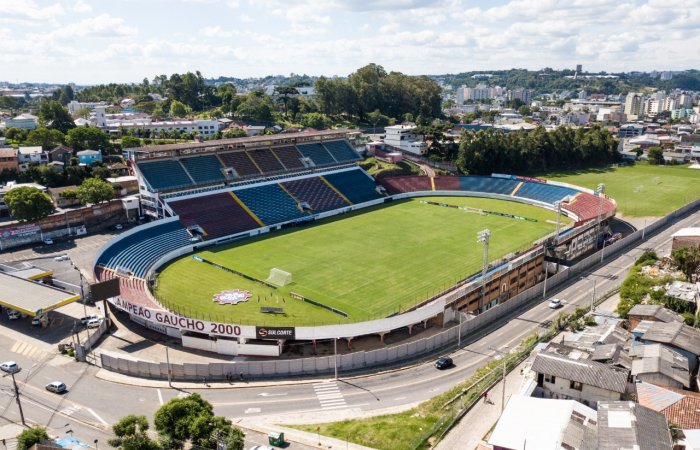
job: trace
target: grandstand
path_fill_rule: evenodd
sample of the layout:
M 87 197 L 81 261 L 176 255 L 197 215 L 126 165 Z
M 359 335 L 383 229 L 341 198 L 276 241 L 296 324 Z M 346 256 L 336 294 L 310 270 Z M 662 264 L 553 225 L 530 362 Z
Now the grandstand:
M 336 189 L 347 199 L 354 204 L 361 203 L 377 199 L 384 197 L 377 192 L 374 180 L 366 174 L 363 170 L 357 169 L 352 170 L 333 173 L 323 176 L 327 182 L 331 184 Z
M 233 168 L 239 177 L 246 177 L 254 175 L 260 175 L 261 171 L 255 163 L 245 151 L 237 151 L 235 152 L 225 153 L 219 154 L 219 157 L 226 167 Z
M 139 165 L 139 169 L 151 188 L 155 190 L 163 190 L 179 188 L 183 188 L 192 185 L 193 181 L 186 172 L 183 166 L 176 160 L 159 160 L 155 161 L 145 162 Z
M 182 200 L 178 199 L 169 203 L 184 227 L 199 226 L 203 230 L 207 239 L 217 238 L 250 230 L 261 226 L 262 222 L 248 212 L 232 192 L 223 192 L 201 197 L 194 197 Z
M 341 208 L 350 205 L 348 201 L 323 179 L 318 177 L 310 177 L 282 183 L 283 188 L 298 201 L 307 203 L 310 207 L 313 213 L 323 212 Z
M 286 169 L 290 170 L 304 168 L 304 166 L 301 160 L 303 157 L 294 146 L 285 146 L 283 147 L 273 148 L 271 151 L 276 155 L 280 162 L 284 165 Z
M 580 191 L 571 188 L 544 183 L 523 181 L 511 195 L 523 198 L 527 198 L 549 204 L 553 204 L 569 196 L 574 195 Z
M 337 141 L 332 141 L 324 142 L 323 145 L 330 154 L 339 162 L 349 162 L 356 161 L 360 159 L 356 152 L 353 150 L 345 140 L 341 140 Z
M 248 152 L 248 154 L 255 163 L 258 168 L 265 174 L 272 174 L 282 172 L 286 169 L 270 149 L 256 149 Z
M 194 157 L 180 159 L 180 161 L 187 171 L 194 182 L 198 184 L 221 182 L 225 180 L 222 170 L 224 169 L 215 155 L 203 155 Z
M 271 225 L 299 219 L 307 215 L 298 206 L 297 202 L 277 183 L 271 183 L 242 189 L 234 191 L 236 195 L 247 207 L 248 209 L 266 225 Z
M 311 143 L 309 144 L 303 144 L 297 145 L 297 148 L 302 155 L 308 158 L 317 166 L 333 164 L 337 163 L 336 160 L 321 143 Z

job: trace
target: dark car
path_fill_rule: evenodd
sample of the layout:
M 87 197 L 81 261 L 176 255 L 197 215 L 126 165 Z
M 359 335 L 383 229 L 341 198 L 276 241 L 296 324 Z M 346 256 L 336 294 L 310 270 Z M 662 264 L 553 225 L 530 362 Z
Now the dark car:
M 435 363 L 435 367 L 440 370 L 448 368 L 454 365 L 453 361 L 450 357 L 446 356 L 439 358 Z

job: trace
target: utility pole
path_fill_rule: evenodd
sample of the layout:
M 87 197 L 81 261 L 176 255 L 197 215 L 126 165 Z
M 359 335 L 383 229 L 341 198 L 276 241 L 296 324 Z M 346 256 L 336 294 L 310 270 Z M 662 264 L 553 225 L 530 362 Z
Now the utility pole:
M 23 412 L 22 406 L 21 404 L 19 390 L 16 381 L 15 377 L 15 373 L 20 373 L 21 369 L 16 372 L 11 373 L 14 389 L 16 402 L 18 406 L 20 415 L 21 421 L 24 426 L 27 426 Z
M 602 211 L 603 198 L 605 193 L 605 184 L 600 182 L 597 186 L 596 191 L 598 195 L 599 199 L 598 211 L 597 222 L 597 234 L 596 238 L 600 235 L 601 231 Z
M 483 261 L 481 281 L 481 296 L 479 304 L 479 313 L 481 313 L 484 306 L 486 283 L 486 275 L 488 264 L 488 250 L 490 238 L 490 229 L 484 229 L 484 230 L 477 232 L 477 243 L 483 243 L 484 245 Z
M 502 367 L 502 385 L 501 408 L 501 414 L 503 414 L 505 403 L 506 372 L 507 368 L 506 366 L 507 362 L 507 357 L 508 353 L 501 350 L 495 349 L 497 348 L 490 347 L 491 351 L 492 350 L 501 356 L 503 364 Z M 507 344 L 506 346 L 502 346 L 504 350 L 508 348 Z
M 461 333 L 462 319 L 462 315 L 460 311 L 458 309 L 457 312 L 459 318 L 458 335 L 458 348 L 461 348 Z
M 337 338 L 334 338 L 334 377 L 337 381 L 338 377 L 338 373 L 337 356 Z
M 167 373 L 168 377 L 168 381 L 169 387 L 172 387 L 172 372 L 170 364 L 169 355 L 169 348 L 166 344 L 165 348 L 166 352 Z
M 595 301 L 596 285 L 597 281 L 598 280 L 594 279 L 593 290 L 591 300 L 590 312 L 593 313 L 595 309 Z

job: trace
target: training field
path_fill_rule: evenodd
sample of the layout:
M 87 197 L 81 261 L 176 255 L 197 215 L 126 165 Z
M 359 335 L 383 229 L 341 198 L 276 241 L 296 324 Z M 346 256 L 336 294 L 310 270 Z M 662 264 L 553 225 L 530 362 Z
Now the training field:
M 476 242 L 476 233 L 485 228 L 491 229 L 489 260 L 494 260 L 514 251 L 529 248 L 534 241 L 554 231 L 556 216 L 554 212 L 523 204 L 497 200 L 459 197 L 432 197 L 400 201 L 304 226 L 197 253 L 203 258 L 261 280 L 268 278 L 270 267 L 292 272 L 293 284 L 274 290 L 188 256 L 169 264 L 159 276 L 156 294 L 165 305 L 187 316 L 222 322 L 265 325 L 315 325 L 354 322 L 385 317 L 414 305 L 470 274 L 481 271 L 483 245 Z M 218 305 L 211 297 L 221 290 L 245 289 L 253 294 L 252 299 L 237 305 Z M 512 214 L 537 219 L 533 222 L 426 204 L 422 200 L 435 201 Z M 348 313 L 348 319 L 315 305 L 290 298 L 290 291 Z M 285 315 L 261 314 L 260 306 L 282 307 Z
M 549 173 L 540 176 L 545 178 L 568 183 L 593 189 L 600 183 L 604 183 L 608 195 L 617 201 L 618 207 L 618 212 L 627 217 L 658 217 L 663 216 L 700 197 L 700 170 L 688 169 L 688 165 L 676 166 L 656 166 L 645 163 L 639 163 L 633 166 L 593 169 L 578 171 Z

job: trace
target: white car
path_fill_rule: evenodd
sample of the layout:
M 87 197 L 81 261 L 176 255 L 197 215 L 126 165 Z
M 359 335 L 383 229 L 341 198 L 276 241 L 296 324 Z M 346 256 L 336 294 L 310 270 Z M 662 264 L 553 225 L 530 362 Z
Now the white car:
M 55 262 L 56 261 L 64 261 L 69 259 L 69 256 L 67 255 L 61 255 L 54 257 Z
M 88 323 L 89 322 L 93 320 L 99 320 L 99 318 L 96 314 L 92 314 L 85 317 L 82 317 L 80 320 L 81 325 L 87 325 Z
M 549 308 L 554 309 L 560 308 L 563 304 L 561 300 L 556 298 L 552 298 L 548 304 Z
M 19 372 L 20 369 L 16 362 L 12 361 L 7 361 L 0 364 L 0 370 L 1 370 L 7 373 L 14 373 Z
M 45 386 L 46 390 L 59 394 L 64 393 L 67 389 L 66 385 L 63 383 L 59 381 L 53 381 Z
M 46 245 L 51 245 L 55 242 L 50 238 L 45 238 L 44 240 L 43 238 L 43 243 Z
M 102 319 L 98 318 L 95 318 L 88 320 L 87 325 L 86 323 L 87 328 L 95 328 L 99 327 L 102 321 Z

